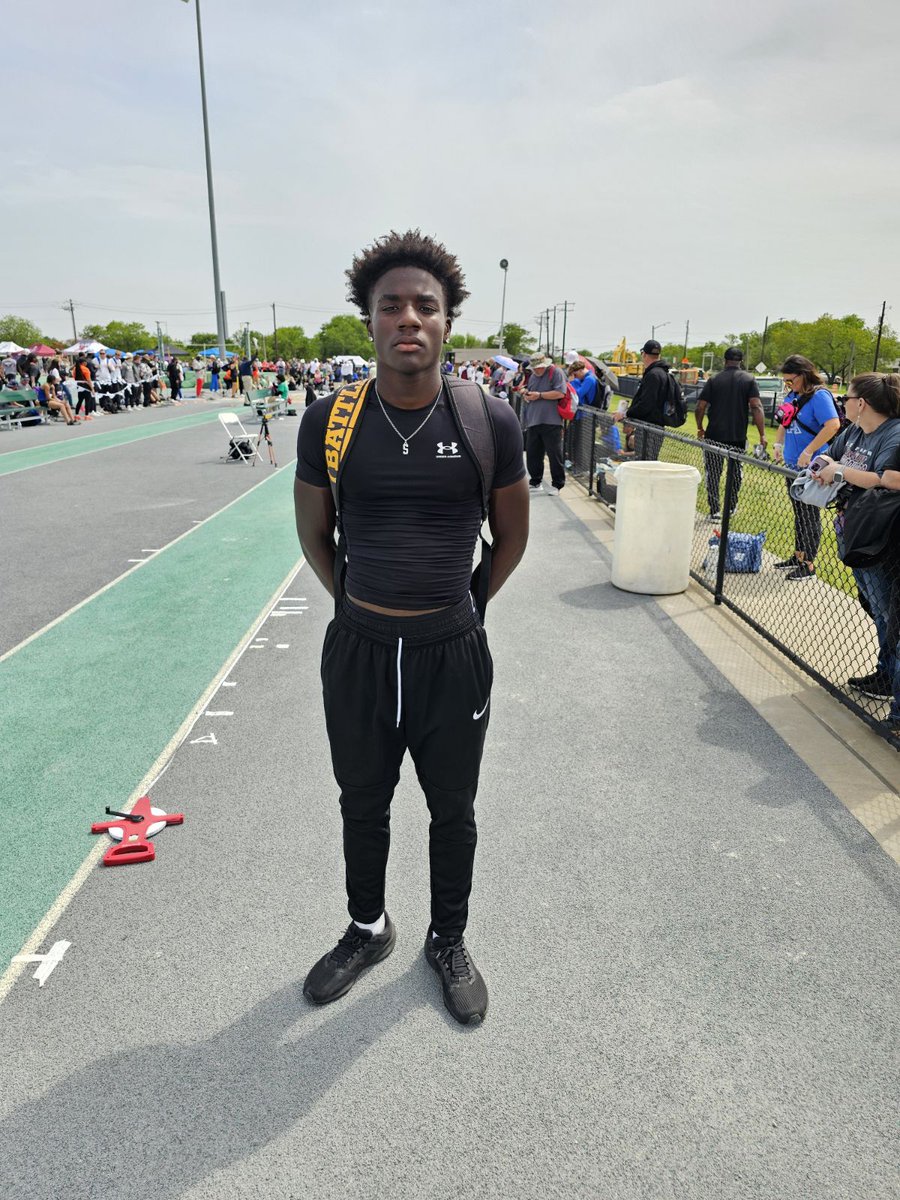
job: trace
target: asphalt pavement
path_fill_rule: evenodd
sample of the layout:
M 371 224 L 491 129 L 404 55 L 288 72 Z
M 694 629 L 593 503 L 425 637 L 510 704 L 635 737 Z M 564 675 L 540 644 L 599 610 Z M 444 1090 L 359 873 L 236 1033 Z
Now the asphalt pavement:
M 158 834 L 156 863 L 91 872 L 46 940 L 72 943 L 43 988 L 24 971 L 0 1006 L 0 1195 L 6 1200 L 211 1198 L 514 1198 L 875 1200 L 896 1195 L 897 868 L 878 845 L 652 600 L 612 589 L 607 554 L 561 501 L 546 495 L 532 500 L 533 536 L 524 562 L 487 613 L 496 673 L 478 807 L 480 838 L 468 942 L 490 985 L 491 1009 L 482 1028 L 460 1028 L 447 1015 L 421 949 L 428 920 L 426 808 L 408 761 L 395 799 L 387 904 L 398 929 L 397 950 L 334 1006 L 311 1009 L 300 994 L 305 971 L 346 926 L 338 812 L 321 707 L 317 662 L 332 602 L 302 565 L 199 715 L 150 797 L 186 823 Z M 189 495 L 190 464 L 165 451 L 163 436 L 145 443 L 145 472 L 169 471 L 162 494 Z M 106 557 L 81 590 L 112 571 L 126 532 L 93 525 Z M 84 853 L 89 823 L 102 815 L 83 797 Z M 213 674 L 197 662 L 197 697 Z M 39 843 L 28 847 L 35 876 L 41 872 Z M 128 478 L 123 449 L 110 478 Z

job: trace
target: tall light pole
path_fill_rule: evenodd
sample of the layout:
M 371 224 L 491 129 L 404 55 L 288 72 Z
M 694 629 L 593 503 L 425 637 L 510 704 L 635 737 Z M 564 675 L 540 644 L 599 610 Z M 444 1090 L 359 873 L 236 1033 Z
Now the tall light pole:
M 508 260 L 504 258 L 500 260 L 499 265 L 504 274 L 502 295 L 501 312 L 501 319 L 499 337 L 499 351 L 502 353 L 504 346 L 505 312 L 505 301 L 507 280 Z
M 671 323 L 670 321 L 665 321 L 651 326 L 651 339 L 655 341 L 656 330 L 661 328 Z
M 201 94 L 208 193 L 212 257 L 219 356 L 224 359 L 226 334 L 223 315 L 218 252 L 212 170 L 209 133 L 200 7 L 200 0 L 194 0 L 196 16 Z M 183 0 L 185 4 L 191 0 Z

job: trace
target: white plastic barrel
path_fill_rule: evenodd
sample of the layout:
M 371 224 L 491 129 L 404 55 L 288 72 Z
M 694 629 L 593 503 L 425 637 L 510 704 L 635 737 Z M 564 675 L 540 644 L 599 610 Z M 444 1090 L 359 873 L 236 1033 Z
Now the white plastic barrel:
M 688 585 L 697 490 L 700 479 L 700 472 L 692 466 L 663 462 L 630 462 L 621 464 L 617 472 L 616 514 L 611 583 L 620 589 L 638 593 L 659 595 L 683 592 Z

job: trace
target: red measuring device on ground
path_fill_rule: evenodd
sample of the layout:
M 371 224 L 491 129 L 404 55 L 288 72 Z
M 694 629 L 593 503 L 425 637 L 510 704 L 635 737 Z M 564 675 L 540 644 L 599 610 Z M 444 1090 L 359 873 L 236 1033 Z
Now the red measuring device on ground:
M 131 813 L 116 812 L 107 806 L 105 812 L 117 820 L 94 823 L 91 827 L 91 834 L 107 832 L 115 843 L 105 851 L 102 862 L 104 866 L 112 866 L 154 861 L 155 857 L 155 846 L 151 838 L 168 825 L 181 825 L 184 820 L 183 814 L 168 814 L 163 810 L 152 805 L 149 796 L 145 795 L 137 801 Z

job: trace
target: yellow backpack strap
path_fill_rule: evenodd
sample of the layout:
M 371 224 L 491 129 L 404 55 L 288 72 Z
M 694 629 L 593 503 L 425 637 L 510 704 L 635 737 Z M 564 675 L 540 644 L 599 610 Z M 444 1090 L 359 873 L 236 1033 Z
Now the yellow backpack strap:
M 346 547 L 342 529 L 340 503 L 340 475 L 346 460 L 354 434 L 364 409 L 370 379 L 339 389 L 332 402 L 325 433 L 325 460 L 335 509 L 338 538 L 335 554 L 334 581 L 335 616 L 339 614 L 344 588 L 344 578 L 346 571 Z
M 331 407 L 325 433 L 325 453 L 326 467 L 334 499 L 336 510 L 339 514 L 339 499 L 337 493 L 338 480 L 341 467 L 346 456 L 358 421 L 364 407 L 367 391 L 371 380 L 365 380 L 352 385 L 342 387 L 336 394 Z

